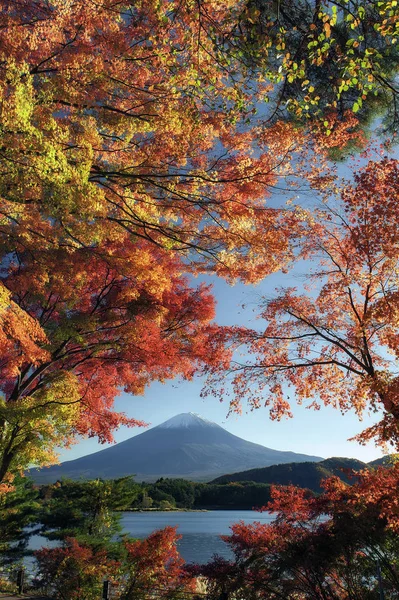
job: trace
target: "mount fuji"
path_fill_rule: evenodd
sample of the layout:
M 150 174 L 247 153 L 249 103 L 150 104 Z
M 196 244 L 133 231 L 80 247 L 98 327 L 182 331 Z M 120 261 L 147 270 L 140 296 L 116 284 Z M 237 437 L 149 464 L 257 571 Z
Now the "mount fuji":
M 292 462 L 321 461 L 320 457 L 275 450 L 245 440 L 230 433 L 215 423 L 193 413 L 182 413 L 153 428 L 116 445 L 95 453 L 55 466 L 39 470 L 31 468 L 29 475 L 38 483 L 53 482 L 63 477 L 72 479 L 117 478 L 134 474 L 137 481 L 154 481 L 161 477 L 182 478 L 198 481 L 205 481 L 227 473 L 254 468 Z

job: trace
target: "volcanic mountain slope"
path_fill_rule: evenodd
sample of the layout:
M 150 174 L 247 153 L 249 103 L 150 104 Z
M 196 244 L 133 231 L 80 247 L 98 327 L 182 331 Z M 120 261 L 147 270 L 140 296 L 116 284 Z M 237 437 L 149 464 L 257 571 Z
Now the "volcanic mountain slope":
M 29 474 L 37 482 L 42 483 L 53 482 L 60 478 L 85 479 L 101 478 L 108 479 L 131 475 L 135 475 L 137 481 L 154 481 L 161 477 L 187 478 L 196 481 L 207 480 L 228 472 L 291 462 L 320 461 L 321 457 L 298 454 L 292 452 L 278 451 L 244 440 L 228 432 L 218 425 L 193 413 L 182 413 L 159 425 L 112 447 L 59 465 L 40 470 L 32 469 Z

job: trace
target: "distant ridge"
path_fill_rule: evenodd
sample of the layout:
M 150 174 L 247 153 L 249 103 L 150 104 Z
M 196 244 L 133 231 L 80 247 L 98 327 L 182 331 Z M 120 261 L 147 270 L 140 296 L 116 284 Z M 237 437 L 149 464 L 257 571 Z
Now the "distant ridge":
M 379 459 L 368 464 L 353 458 L 333 457 L 328 459 L 317 462 L 297 462 L 275 465 L 263 468 L 258 468 L 224 475 L 213 480 L 209 483 L 218 484 L 226 484 L 236 482 L 251 482 L 268 484 L 273 485 L 294 485 L 303 488 L 307 488 L 318 493 L 322 490 L 321 485 L 321 481 L 329 477 L 336 476 L 347 483 L 354 483 L 354 477 L 349 472 L 372 468 L 375 463 L 381 464 Z
M 183 413 L 173 417 L 161 424 L 114 446 L 90 455 L 66 462 L 60 465 L 42 469 L 31 469 L 29 475 L 38 483 L 53 482 L 63 477 L 73 479 L 116 478 L 128 475 L 135 475 L 137 481 L 154 481 L 161 477 L 183 478 L 198 481 L 204 481 L 228 472 L 291 462 L 320 461 L 321 457 L 275 450 L 242 439 L 228 432 L 217 424 L 194 413 Z
M 398 457 L 399 455 L 395 454 L 390 454 L 392 455 L 386 455 L 378 459 L 374 460 L 369 463 L 368 464 L 373 467 L 384 466 L 386 466 L 390 464 L 393 464 Z

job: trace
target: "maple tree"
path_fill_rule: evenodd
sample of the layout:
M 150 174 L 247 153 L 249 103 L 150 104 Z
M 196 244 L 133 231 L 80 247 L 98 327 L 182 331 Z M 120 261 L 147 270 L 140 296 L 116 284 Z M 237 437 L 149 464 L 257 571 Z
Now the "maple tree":
M 74 261 L 53 252 L 45 261 L 8 270 L 7 285 L 12 288 L 20 306 L 43 323 L 46 332 L 45 359 L 30 363 L 15 344 L 13 349 L 21 364 L 17 370 L 12 364 L 13 353 L 2 357 L 1 372 L 6 397 L 2 410 L 3 419 L 11 425 L 3 430 L 3 469 L 8 469 L 7 460 L 12 460 L 20 442 L 24 445 L 23 460 L 49 461 L 54 441 L 60 441 L 63 431 L 67 437 L 72 430 L 91 435 L 96 434 L 102 439 L 109 439 L 109 432 L 121 423 L 135 422 L 112 413 L 112 404 L 121 384 L 132 393 L 140 393 L 147 382 L 154 378 L 163 379 L 179 373 L 188 377 L 204 352 L 203 345 L 208 336 L 206 327 L 213 315 L 213 300 L 206 288 L 191 289 L 182 277 L 175 261 L 166 253 L 160 257 L 160 266 L 149 269 L 150 256 L 155 260 L 157 253 L 147 254 L 142 242 L 136 247 L 124 246 L 124 252 L 115 259 L 95 260 L 84 251 L 74 253 Z M 42 279 L 40 265 L 44 265 Z
M 37 579 L 37 587 L 49 590 L 64 600 L 89 600 L 100 597 L 104 578 L 111 582 L 113 598 L 127 600 L 147 597 L 155 593 L 158 598 L 183 598 L 195 591 L 196 582 L 183 568 L 184 560 L 179 556 L 176 546 L 178 539 L 175 526 L 153 532 L 146 540 L 126 540 L 122 544 L 124 551 L 116 560 L 103 548 L 94 548 L 73 538 L 67 538 L 61 548 L 43 548 L 35 553 L 39 568 Z
M 127 568 L 125 589 L 121 597 L 124 600 L 129 600 L 135 598 L 146 598 L 151 593 L 155 592 L 157 597 L 164 598 L 184 598 L 185 594 L 196 592 L 196 583 L 192 576 L 183 569 L 185 562 L 179 554 L 176 545 L 181 536 L 176 534 L 176 527 L 168 526 L 151 534 L 146 539 L 126 542 L 127 555 L 126 564 Z
M 274 255 L 284 254 L 284 243 L 271 234 L 276 211 L 264 211 L 263 194 L 275 180 L 275 168 L 298 137 L 290 128 L 266 135 L 259 126 L 240 130 L 231 121 L 239 118 L 238 103 L 244 114 L 252 109 L 251 90 L 239 85 L 213 57 L 213 42 L 208 30 L 217 26 L 221 31 L 229 26 L 232 3 L 217 5 L 211 2 L 200 4 L 198 15 L 189 4 L 122 3 L 115 12 L 112 3 L 69 2 L 2 1 L 2 42 L 4 84 L 2 90 L 4 198 L 5 226 L 10 226 L 7 215 L 19 224 L 13 231 L 20 242 L 36 248 L 41 238 L 53 247 L 59 243 L 73 248 L 132 236 L 180 250 L 197 249 L 200 261 L 204 252 L 218 273 L 231 268 L 244 250 L 252 267 L 264 262 L 264 252 L 255 237 L 260 225 Z
M 101 594 L 103 582 L 106 578 L 112 583 L 113 597 L 125 600 L 132 598 L 145 598 L 156 590 L 158 597 L 177 598 L 195 589 L 195 581 L 183 569 L 184 560 L 179 556 L 176 545 L 181 536 L 176 535 L 176 527 L 169 527 L 152 533 L 146 540 L 135 540 L 123 533 L 120 524 L 121 510 L 131 505 L 132 499 L 138 495 L 139 487 L 130 477 L 125 478 L 109 481 L 96 480 L 83 482 L 65 481 L 43 487 L 40 491 L 42 505 L 35 518 L 41 524 L 40 533 L 51 540 L 59 540 L 60 547 L 42 549 L 35 553 L 38 562 L 37 587 L 49 591 L 66 600 L 77 598 L 94 598 Z M 13 493 L 2 496 L 10 503 Z
M 119 573 L 119 562 L 108 558 L 104 550 L 95 552 L 92 548 L 81 544 L 74 538 L 66 539 L 65 546 L 57 548 L 44 548 L 34 553 L 38 564 L 38 572 L 36 578 L 36 586 L 46 590 L 51 593 L 55 593 L 57 598 L 64 600 L 95 600 L 101 596 L 104 578 L 109 577 L 112 582 Z
M 241 399 L 247 398 L 253 407 L 269 406 L 272 419 L 291 415 L 288 397 L 293 387 L 298 403 L 307 402 L 310 407 L 318 409 L 323 404 L 338 408 L 343 413 L 353 409 L 360 417 L 365 410 L 382 411 L 382 419 L 356 437 L 361 443 L 373 438 L 382 444 L 389 443 L 397 447 L 399 440 L 399 401 L 396 368 L 398 357 L 398 247 L 397 240 L 398 222 L 397 199 L 399 179 L 399 163 L 393 159 L 370 160 L 354 177 L 354 182 L 335 188 L 340 196 L 333 205 L 324 204 L 313 212 L 303 211 L 304 235 L 297 258 L 306 260 L 309 282 L 303 289 L 281 288 L 273 299 L 263 301 L 260 317 L 265 320 L 265 326 L 258 330 L 241 327 L 233 327 L 220 334 L 230 346 L 230 361 L 210 369 L 210 383 L 216 394 L 227 394 L 226 387 L 217 388 L 226 380 L 226 369 L 230 369 L 235 396 L 231 408 L 239 410 Z M 326 193 L 330 198 L 331 182 Z M 242 357 L 233 351 L 238 347 Z
M 211 597 L 234 598 L 238 597 L 253 598 L 299 600 L 371 600 L 379 596 L 378 568 L 382 571 L 384 590 L 394 599 L 399 592 L 398 565 L 398 504 L 396 500 L 398 487 L 398 465 L 392 467 L 361 471 L 353 485 L 344 484 L 337 476 L 324 481 L 324 491 L 317 497 L 306 490 L 290 486 L 272 488 L 272 500 L 264 509 L 272 512 L 275 518 L 269 523 L 238 523 L 232 526 L 232 535 L 222 537 L 229 545 L 234 554 L 234 559 L 229 561 L 218 557 L 206 565 L 192 567 L 188 570 L 209 579 Z
M 256 281 L 291 258 L 289 237 L 296 219 L 264 206 L 264 198 L 279 175 L 287 174 L 293 148 L 302 146 L 300 133 L 289 126 L 279 126 L 267 133 L 258 124 L 242 126 L 250 111 L 253 91 L 225 67 L 222 56 L 215 60 L 213 33 L 227 30 L 235 13 L 234 3 L 203 2 L 195 11 L 190 3 L 124 2 L 115 7 L 114 2 L 1 0 L 0 123 L 0 252 L 1 260 L 0 305 L 2 356 L 0 362 L 0 482 L 13 470 L 54 462 L 54 446 L 69 443 L 76 433 L 98 436 L 103 441 L 112 439 L 112 431 L 121 424 L 140 424 L 112 411 L 113 400 L 120 389 L 139 394 L 148 382 L 178 376 L 191 377 L 199 362 L 215 360 L 216 348 L 209 355 L 213 301 L 208 288 L 191 286 L 183 273 L 213 272 L 232 280 Z

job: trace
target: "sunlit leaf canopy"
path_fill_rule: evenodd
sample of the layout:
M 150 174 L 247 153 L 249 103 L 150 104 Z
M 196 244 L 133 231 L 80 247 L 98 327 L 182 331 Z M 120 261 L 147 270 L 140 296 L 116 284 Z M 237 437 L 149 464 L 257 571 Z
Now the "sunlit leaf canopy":
M 361 127 L 368 129 L 377 116 L 381 118 L 384 131 L 396 134 L 399 123 L 397 73 L 398 75 L 399 12 L 396 0 L 382 1 L 346 0 L 331 1 L 315 0 L 249 0 L 230 39 L 236 46 L 243 61 L 252 67 L 260 78 L 273 82 L 276 87 L 263 98 L 271 104 L 269 119 L 276 120 L 289 117 L 295 120 L 320 121 L 328 137 L 332 132 L 329 115 L 337 114 L 342 120 L 352 112 L 358 115 Z
M 273 298 L 263 298 L 259 313 L 262 320 L 257 330 L 244 327 L 225 328 L 222 334 L 230 355 L 230 363 L 210 366 L 210 389 L 217 395 L 227 395 L 229 387 L 225 385 L 230 378 L 234 392 L 231 405 L 234 410 L 240 410 L 241 402 L 249 401 L 252 407 L 269 406 L 272 419 L 291 415 L 291 398 L 318 410 L 322 405 L 336 407 L 343 413 L 354 409 L 360 418 L 367 411 L 380 412 L 380 421 L 356 437 L 362 444 L 374 438 L 383 445 L 398 446 L 398 308 L 398 219 L 397 200 L 399 188 L 398 160 L 386 158 L 373 157 L 354 177 L 352 182 L 341 182 L 335 187 L 336 197 L 332 196 L 330 187 L 326 190 L 324 203 L 312 211 L 302 211 L 306 231 L 297 257 L 307 265 L 306 285 L 302 287 L 280 287 Z
M 199 363 L 216 361 L 217 347 L 208 343 L 212 333 L 213 299 L 208 288 L 191 286 L 183 273 L 209 271 L 231 279 L 256 280 L 291 259 L 289 232 L 294 228 L 295 216 L 285 218 L 280 229 L 281 212 L 265 208 L 264 199 L 277 177 L 289 171 L 290 154 L 303 144 L 299 132 L 285 124 L 267 135 L 258 124 L 241 126 L 253 107 L 251 85 L 214 54 L 213 31 L 221 35 L 236 14 L 233 3 L 180 4 L 149 2 L 136 3 L 43 1 L 1 2 L 0 68 L 1 72 L 0 189 L 1 307 L 3 352 L 0 363 L 2 399 L 0 480 L 10 469 L 53 461 L 54 444 L 68 443 L 76 433 L 95 435 L 105 442 L 120 424 L 140 424 L 112 411 L 113 400 L 121 389 L 140 394 L 148 382 L 178 376 L 191 377 Z
M 227 27 L 234 13 L 233 4 L 202 3 L 196 13 L 190 3 L 164 3 L 120 4 L 115 12 L 112 3 L 55 3 L 5 2 L 3 47 L 3 196 L 10 204 L 5 215 L 18 220 L 18 233 L 28 244 L 34 232 L 21 218 L 35 209 L 43 230 L 43 244 L 60 242 L 74 248 L 131 235 L 172 250 L 197 250 L 199 261 L 206 252 L 207 267 L 224 273 L 233 268 L 235 257 L 245 253 L 251 267 L 261 266 L 266 251 L 254 243 L 261 224 L 265 243 L 275 219 L 274 211 L 264 211 L 264 197 L 286 155 L 299 138 L 289 127 L 284 134 L 266 136 L 259 126 L 240 131 L 232 122 L 242 117 L 238 109 L 247 99 L 251 110 L 251 89 L 225 64 L 219 64 L 213 50 L 212 29 Z M 274 228 L 269 255 L 285 254 L 284 231 L 277 241 Z M 250 266 L 242 276 L 250 277 Z

